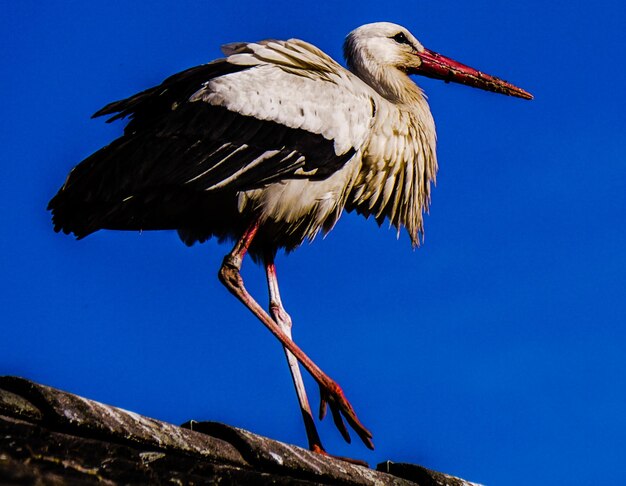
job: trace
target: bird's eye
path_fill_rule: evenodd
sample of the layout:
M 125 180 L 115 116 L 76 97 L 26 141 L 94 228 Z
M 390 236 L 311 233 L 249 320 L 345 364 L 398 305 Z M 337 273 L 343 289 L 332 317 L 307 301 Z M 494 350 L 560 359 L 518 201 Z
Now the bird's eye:
M 395 41 L 400 44 L 405 44 L 411 46 L 411 44 L 403 32 L 399 32 L 392 37 L 391 38 Z

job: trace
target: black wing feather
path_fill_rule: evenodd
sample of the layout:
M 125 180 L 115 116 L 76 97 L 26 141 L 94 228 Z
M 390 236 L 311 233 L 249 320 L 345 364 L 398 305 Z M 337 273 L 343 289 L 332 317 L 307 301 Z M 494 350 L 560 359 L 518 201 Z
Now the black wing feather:
M 193 67 L 166 78 L 160 85 L 147 89 L 128 98 L 110 103 L 92 115 L 92 118 L 109 115 L 113 115 L 106 121 L 109 123 L 119 119 L 129 117 L 132 119 L 125 129 L 125 133 L 131 133 L 135 130 L 166 114 L 171 110 L 172 104 L 186 101 L 193 94 L 208 80 L 247 69 L 247 66 L 240 66 L 228 63 L 221 59 L 202 65 Z
M 192 225 L 216 202 L 228 197 L 233 198 L 237 191 L 252 189 L 287 178 L 304 177 L 300 169 L 310 178 L 325 178 L 344 165 L 355 153 L 354 148 L 339 156 L 334 152 L 334 143 L 321 135 L 283 125 L 279 123 L 242 115 L 202 101 L 188 102 L 189 98 L 211 78 L 239 71 L 248 67 L 234 66 L 222 60 L 186 70 L 167 79 L 160 85 L 123 100 L 112 103 L 97 112 L 94 116 L 114 115 L 109 121 L 124 117 L 130 118 L 124 135 L 90 156 L 73 169 L 64 185 L 50 203 L 56 231 L 73 232 L 78 238 L 102 228 L 127 229 L 174 229 Z

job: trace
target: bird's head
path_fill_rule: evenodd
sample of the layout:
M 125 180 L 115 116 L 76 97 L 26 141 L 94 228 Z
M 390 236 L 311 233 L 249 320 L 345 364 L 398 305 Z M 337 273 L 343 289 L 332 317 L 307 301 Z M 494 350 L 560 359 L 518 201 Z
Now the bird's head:
M 344 52 L 349 68 L 374 88 L 382 88 L 383 95 L 390 94 L 402 89 L 399 74 L 415 74 L 443 80 L 447 82 L 454 82 L 494 92 L 526 99 L 533 99 L 531 94 L 501 79 L 486 74 L 425 48 L 406 28 L 390 22 L 379 22 L 364 25 L 354 30 L 347 36 L 344 46 Z

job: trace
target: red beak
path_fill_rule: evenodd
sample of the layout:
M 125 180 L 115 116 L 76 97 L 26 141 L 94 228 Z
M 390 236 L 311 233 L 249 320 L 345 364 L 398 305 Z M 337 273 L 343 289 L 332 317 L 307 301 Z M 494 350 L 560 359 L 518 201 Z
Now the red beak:
M 502 94 L 523 98 L 528 100 L 533 99 L 532 95 L 524 90 L 496 77 L 484 73 L 425 48 L 424 51 L 417 54 L 422 62 L 419 67 L 411 70 L 410 74 L 417 74 L 432 78 L 444 80 L 446 82 L 454 82 Z

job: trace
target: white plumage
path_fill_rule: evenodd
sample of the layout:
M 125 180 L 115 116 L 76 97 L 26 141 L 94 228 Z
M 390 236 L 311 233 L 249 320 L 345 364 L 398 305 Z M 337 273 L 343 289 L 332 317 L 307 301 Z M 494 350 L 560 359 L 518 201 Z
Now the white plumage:
M 378 70 L 377 55 L 383 55 L 381 43 L 361 42 L 363 38 L 383 40 L 387 50 L 394 53 L 399 44 L 390 37 L 403 29 L 395 24 L 380 23 L 364 26 L 350 34 L 346 42 L 346 55 L 354 72 L 348 71 L 311 44 L 297 40 L 226 45 L 227 63 L 256 68 L 213 79 L 191 97 L 190 102 L 202 101 L 262 120 L 269 120 L 320 135 L 333 142 L 336 155 L 343 155 L 352 149 L 356 152 L 343 168 L 321 181 L 293 179 L 263 188 L 240 193 L 240 210 L 261 209 L 261 219 L 289 225 L 304 218 L 310 221 L 300 239 L 313 238 L 323 226 L 328 231 L 334 224 L 344 208 L 353 209 L 366 216 L 373 215 L 381 222 L 385 217 L 398 228 L 405 226 L 415 245 L 423 228 L 422 215 L 428 204 L 430 193 L 430 182 L 434 180 L 437 168 L 434 123 L 422 91 L 408 79 L 405 72 L 398 71 L 396 80 L 379 93 L 376 88 L 382 84 L 380 76 L 389 77 L 390 70 Z M 396 62 L 407 61 L 397 55 Z M 421 45 L 411 36 L 417 47 Z M 390 64 L 389 69 L 398 69 Z

